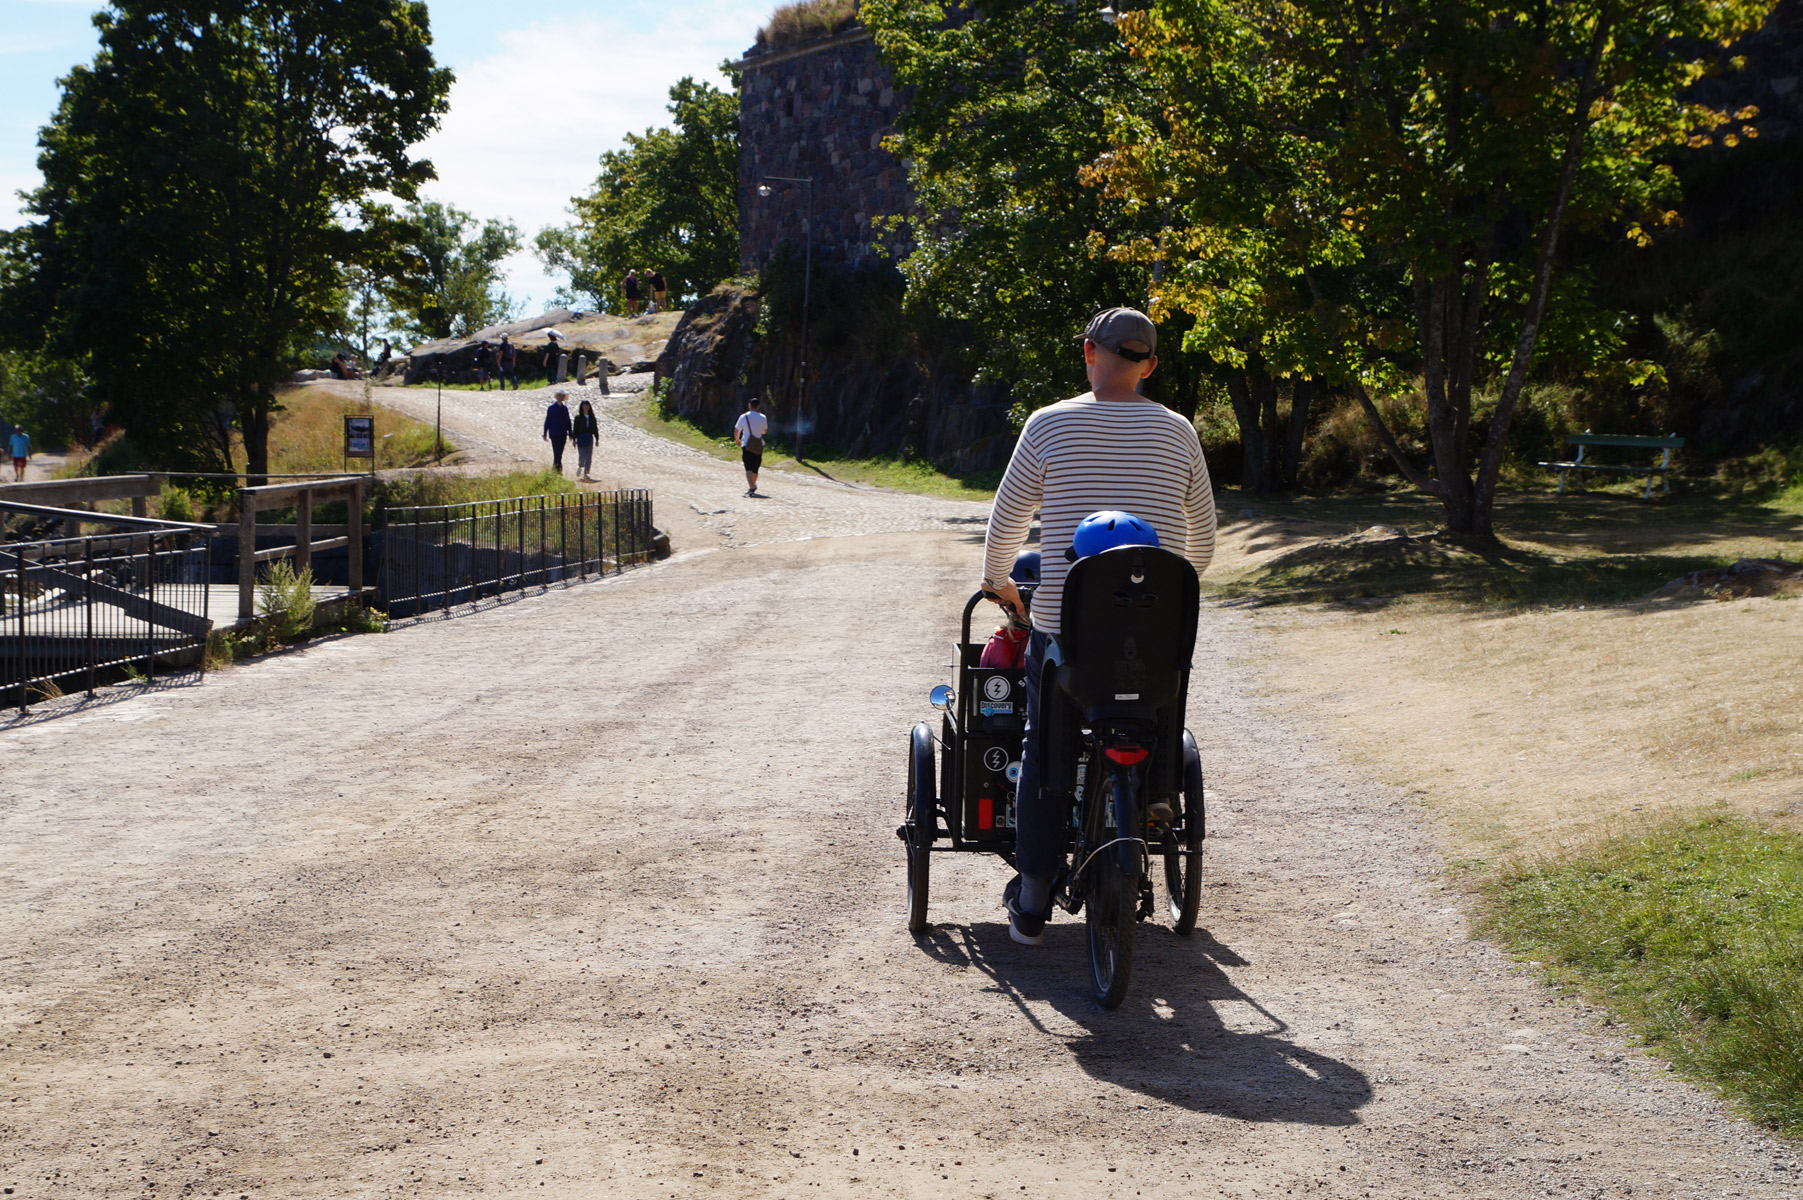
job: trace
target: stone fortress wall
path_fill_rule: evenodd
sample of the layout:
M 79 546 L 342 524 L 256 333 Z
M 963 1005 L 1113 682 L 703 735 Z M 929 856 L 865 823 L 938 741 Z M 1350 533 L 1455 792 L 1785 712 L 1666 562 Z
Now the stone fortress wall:
M 913 201 L 905 166 L 881 146 L 902 104 L 868 30 L 855 26 L 840 34 L 789 48 L 754 47 L 737 65 L 741 75 L 739 194 L 741 268 L 754 273 L 785 240 L 798 247 L 803 245 L 807 187 L 796 184 L 771 184 L 773 194 L 761 197 L 756 189 L 769 175 L 814 180 L 814 254 L 854 264 L 880 245 L 899 259 L 910 248 L 902 236 L 879 229 L 878 217 L 909 212 Z

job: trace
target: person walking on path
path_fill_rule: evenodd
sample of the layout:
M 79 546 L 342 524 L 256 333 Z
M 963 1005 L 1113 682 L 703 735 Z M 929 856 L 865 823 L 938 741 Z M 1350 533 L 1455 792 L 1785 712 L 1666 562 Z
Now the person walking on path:
M 480 390 L 486 390 L 491 376 L 495 374 L 495 351 L 488 341 L 483 340 L 474 353 L 474 365 Z
M 594 448 L 599 436 L 598 421 L 589 400 L 585 399 L 580 402 L 579 409 L 573 421 L 571 435 L 576 445 L 578 456 L 578 476 L 582 481 L 594 482 L 591 471 Z
M 561 353 L 561 344 L 558 333 L 550 330 L 544 352 L 544 366 L 546 377 L 546 383 L 554 385 L 562 381 L 557 376 L 557 370 Z
M 30 438 L 25 432 L 22 424 L 16 424 L 10 439 L 10 446 L 15 477 L 15 482 L 22 482 L 30 455 Z
M 650 276 L 650 285 L 652 296 L 651 312 L 665 312 L 667 301 L 667 281 L 662 273 L 654 269 Z
M 640 301 L 640 283 L 636 269 L 629 269 L 623 281 L 623 288 L 629 317 L 637 317 Z
M 518 390 L 519 384 L 517 374 L 517 352 L 508 335 L 503 333 L 497 355 L 498 366 L 496 376 L 500 389 L 505 391 L 507 382 L 511 379 L 514 390 Z
M 566 403 L 567 393 L 561 389 L 554 394 L 553 402 L 547 407 L 543 430 L 543 439 L 551 442 L 553 451 L 553 467 L 561 476 L 563 452 L 572 427 L 572 419 Z
M 758 497 L 757 484 L 765 438 L 768 430 L 768 418 L 760 412 L 761 400 L 754 396 L 747 401 L 747 411 L 739 417 L 734 429 L 734 438 L 742 452 L 742 462 L 748 484 L 747 497 Z
M 1027 538 L 1035 511 L 1040 514 L 1044 552 L 1031 608 L 1024 681 L 1024 736 L 1016 799 L 1016 878 L 1004 893 L 1013 941 L 1038 946 L 1052 909 L 1052 884 L 1063 858 L 1072 796 L 1043 791 L 1040 785 L 1045 753 L 1040 688 L 1043 666 L 1060 632 L 1061 597 L 1070 562 L 1064 553 L 1081 521 L 1099 510 L 1126 510 L 1154 527 L 1159 544 L 1184 556 L 1199 574 L 1209 565 L 1215 548 L 1216 512 L 1210 479 L 1193 426 L 1180 415 L 1139 394 L 1138 385 L 1156 368 L 1156 329 L 1148 317 L 1134 309 L 1115 308 L 1095 315 L 1084 334 L 1083 355 L 1092 391 L 1035 411 L 1024 425 L 995 498 L 985 540 L 983 590 L 1016 614 L 1024 610 L 1011 569 Z

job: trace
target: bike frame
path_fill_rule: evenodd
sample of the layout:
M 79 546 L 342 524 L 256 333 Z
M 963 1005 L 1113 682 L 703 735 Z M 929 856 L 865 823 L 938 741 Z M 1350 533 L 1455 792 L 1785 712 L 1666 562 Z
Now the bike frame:
M 1162 844 L 1155 850 L 1143 835 L 1143 812 L 1146 789 L 1145 768 L 1157 747 L 1149 729 L 1105 726 L 1087 733 L 1076 802 L 1077 836 L 1070 861 L 1055 891 L 1055 900 L 1070 914 L 1080 911 L 1090 891 L 1092 861 L 1101 854 L 1113 853 L 1123 873 L 1144 883 L 1149 877 L 1150 857 L 1165 850 Z M 1129 749 L 1143 754 L 1136 763 L 1113 762 L 1107 751 Z

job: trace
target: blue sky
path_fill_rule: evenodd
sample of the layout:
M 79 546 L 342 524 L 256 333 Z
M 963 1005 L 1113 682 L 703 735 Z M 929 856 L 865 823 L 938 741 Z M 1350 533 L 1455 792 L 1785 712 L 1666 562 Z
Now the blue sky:
M 717 65 L 747 49 L 776 0 L 622 0 L 544 5 L 478 3 L 474 0 L 429 0 L 436 55 L 458 75 L 442 127 L 422 148 L 440 174 L 424 193 L 483 217 L 511 218 L 528 239 L 542 226 L 566 221 L 569 200 L 593 182 L 599 153 L 619 146 L 623 134 L 666 122 L 667 89 L 686 73 L 720 85 Z M 58 101 L 57 81 L 74 65 L 91 60 L 97 43 L 89 15 L 102 6 L 93 0 L 0 0 L 0 228 L 20 224 L 16 192 L 38 185 L 36 136 Z M 508 289 L 515 298 L 543 304 L 557 285 L 526 252 L 508 262 Z

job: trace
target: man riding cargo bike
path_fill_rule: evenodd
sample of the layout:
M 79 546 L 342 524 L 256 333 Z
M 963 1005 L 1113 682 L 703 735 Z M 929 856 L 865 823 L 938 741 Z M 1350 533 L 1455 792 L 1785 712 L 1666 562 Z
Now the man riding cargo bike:
M 1198 576 L 1212 558 L 1216 520 L 1210 480 L 1194 429 L 1183 417 L 1140 395 L 1137 387 L 1156 367 L 1154 325 L 1135 309 L 1112 309 L 1096 315 L 1084 333 L 1083 354 L 1092 391 L 1035 412 L 1027 421 L 996 496 L 986 540 L 982 590 L 966 604 L 958 689 L 935 689 L 935 704 L 946 711 L 940 736 L 943 789 L 934 789 L 930 726 L 916 725 L 911 754 L 907 821 L 899 832 L 909 847 L 910 929 L 924 928 L 929 856 L 942 836 L 953 850 L 986 849 L 1011 859 L 1018 873 L 1003 893 L 1013 940 L 1037 947 L 1055 905 L 1086 914 L 1092 986 L 1105 1008 L 1121 1002 L 1130 970 L 1134 921 L 1151 911 L 1150 858 L 1163 857 L 1173 925 L 1181 934 L 1193 929 L 1199 898 L 1203 814 L 1199 756 L 1182 720 L 1198 607 Z M 1019 669 L 991 668 L 969 635 L 970 612 L 983 595 L 1031 621 Z M 1039 512 L 1042 552 L 1035 580 L 1022 580 L 1012 570 Z

